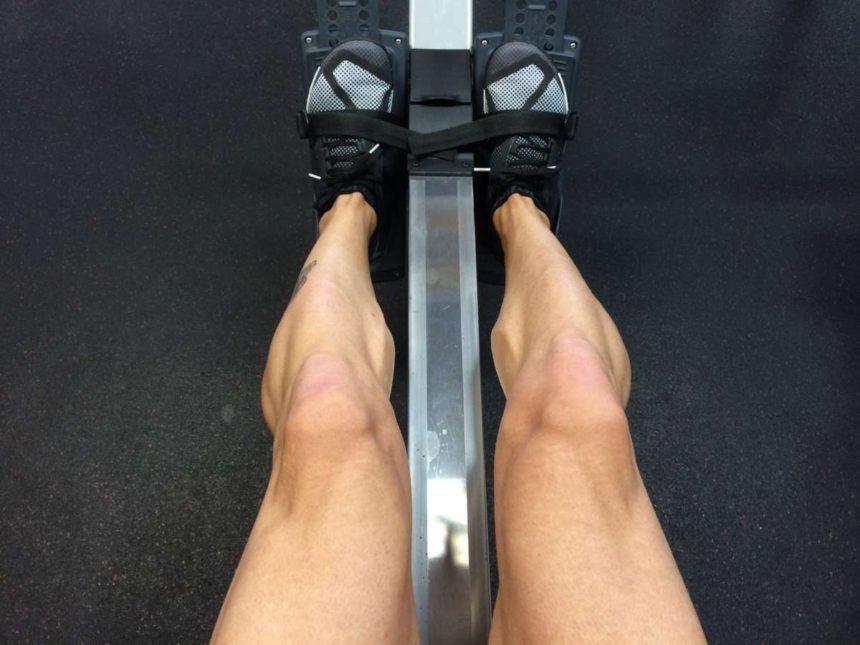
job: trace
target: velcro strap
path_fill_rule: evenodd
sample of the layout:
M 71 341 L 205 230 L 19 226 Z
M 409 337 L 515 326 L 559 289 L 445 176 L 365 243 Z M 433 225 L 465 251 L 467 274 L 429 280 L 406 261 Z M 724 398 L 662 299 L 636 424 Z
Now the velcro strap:
M 356 111 L 337 111 L 308 114 L 301 110 L 297 116 L 297 128 L 300 137 L 304 139 L 322 136 L 347 136 L 362 138 L 412 152 L 416 157 L 459 148 L 493 139 L 519 135 L 542 135 L 562 139 L 573 139 L 578 121 L 576 112 L 569 115 L 525 110 L 499 112 L 474 121 L 435 132 L 425 133 L 414 132 L 393 122 L 392 115 L 382 112 Z
M 520 135 L 543 135 L 563 139 L 572 139 L 576 125 L 576 113 L 570 115 L 524 110 L 496 113 L 471 122 L 436 132 L 426 133 L 409 132 L 409 149 L 415 156 L 420 156 L 462 147 L 497 138 Z
M 304 139 L 322 136 L 347 136 L 367 139 L 382 144 L 405 150 L 409 149 L 409 130 L 393 122 L 390 114 L 382 112 L 354 111 L 337 111 L 308 114 L 301 110 L 297 116 L 297 128 L 300 137 Z

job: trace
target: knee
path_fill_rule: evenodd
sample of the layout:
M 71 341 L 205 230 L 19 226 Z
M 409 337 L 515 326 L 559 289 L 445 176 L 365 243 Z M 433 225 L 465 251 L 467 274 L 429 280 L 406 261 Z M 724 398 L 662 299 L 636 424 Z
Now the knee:
M 343 357 L 331 354 L 322 353 L 309 356 L 300 366 L 293 382 L 286 417 L 280 430 L 290 437 L 291 441 L 299 441 L 325 439 L 332 433 L 344 438 L 354 435 L 363 435 L 370 431 L 373 425 L 374 408 L 378 408 L 376 397 L 353 365 Z
M 385 397 L 390 390 L 394 363 L 394 342 L 381 310 L 376 302 L 348 313 L 357 325 L 352 326 L 350 334 L 333 339 L 330 329 L 320 329 L 318 324 L 321 313 L 329 310 L 333 301 L 345 298 L 335 291 L 344 287 L 330 284 L 331 280 L 320 277 L 312 290 L 302 292 L 303 301 L 300 307 L 288 307 L 276 330 L 271 343 L 261 385 L 261 404 L 266 425 L 274 432 L 282 425 L 282 415 L 294 397 L 293 391 L 299 389 L 310 395 L 326 391 L 325 383 L 335 384 L 346 392 L 356 379 L 356 369 L 345 360 L 326 351 L 332 349 L 341 352 L 348 349 L 360 365 L 360 380 L 369 386 L 375 384 L 380 386 Z M 304 350 L 309 344 L 317 347 L 316 353 L 304 358 Z M 316 396 L 301 397 L 314 400 Z
M 575 338 L 562 338 L 553 344 L 533 378 L 513 391 L 503 421 L 497 453 L 510 468 L 531 473 L 540 479 L 557 477 L 576 478 L 582 485 L 582 491 L 593 493 L 602 503 L 618 502 L 624 505 L 631 495 L 638 494 L 641 484 L 624 407 L 619 398 L 604 360 L 588 342 Z
M 569 426 L 574 410 L 580 419 L 582 414 L 595 415 L 603 422 L 604 417 L 624 419 L 623 399 L 619 395 L 613 370 L 606 357 L 589 341 L 577 334 L 563 334 L 554 338 L 544 352 L 534 358 L 522 372 L 522 377 L 515 383 L 511 393 L 511 400 L 531 416 L 539 414 L 541 423 L 553 427 Z
M 276 432 L 275 459 L 293 463 L 297 460 L 307 463 L 318 462 L 343 465 L 348 460 L 363 462 L 388 458 L 402 441 L 388 401 L 378 389 L 369 384 L 348 361 L 336 355 L 320 354 L 311 356 L 304 361 L 295 378 L 285 418 Z

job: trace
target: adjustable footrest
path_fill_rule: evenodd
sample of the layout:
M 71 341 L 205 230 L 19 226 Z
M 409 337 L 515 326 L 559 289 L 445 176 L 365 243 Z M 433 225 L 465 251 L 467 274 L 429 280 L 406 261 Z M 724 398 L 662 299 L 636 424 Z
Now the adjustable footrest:
M 395 83 L 406 84 L 409 52 L 407 35 L 403 32 L 380 29 L 379 24 L 378 0 L 317 0 L 317 10 L 319 25 L 317 29 L 306 31 L 301 34 L 301 51 L 303 59 L 304 88 L 308 89 L 315 73 L 321 62 L 334 47 L 347 40 L 359 38 L 373 40 L 379 43 L 387 50 L 393 66 Z M 391 112 L 401 114 L 405 109 L 406 96 L 395 95 L 395 103 Z
M 333 49 L 343 42 L 360 39 L 374 41 L 386 50 L 392 67 L 394 87 L 405 88 L 407 84 L 409 50 L 407 36 L 403 32 L 379 29 L 379 0 L 317 0 L 318 28 L 301 33 L 300 42 L 305 92 L 306 96 L 320 64 Z M 324 135 L 352 135 L 359 138 L 366 138 L 404 150 L 407 144 L 406 129 L 397 124 L 405 121 L 407 100 L 406 91 L 393 92 L 393 103 L 388 114 L 322 113 L 311 115 L 300 113 L 298 124 L 302 137 Z M 401 279 L 405 271 L 405 211 L 391 218 L 391 230 L 387 237 L 393 251 L 371 258 L 371 271 L 374 282 Z
M 474 42 L 474 86 L 478 95 L 484 84 L 484 77 L 490 55 L 502 43 L 512 41 L 521 41 L 530 43 L 542 49 L 553 63 L 561 75 L 568 93 L 569 104 L 573 107 L 576 93 L 581 42 L 578 37 L 564 34 L 568 0 L 506 0 L 504 31 L 478 34 Z M 475 96 L 476 100 L 480 101 L 480 96 Z

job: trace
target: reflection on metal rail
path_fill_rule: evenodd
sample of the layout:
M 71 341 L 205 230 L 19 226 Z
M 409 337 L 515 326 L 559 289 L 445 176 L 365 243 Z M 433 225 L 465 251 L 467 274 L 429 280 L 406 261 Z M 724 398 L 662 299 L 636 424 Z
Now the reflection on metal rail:
M 489 619 L 489 594 L 485 484 L 480 403 L 480 385 L 472 185 L 470 177 L 413 177 L 410 182 L 410 363 L 409 442 L 413 497 L 413 577 L 423 643 L 473 643 L 486 637 Z

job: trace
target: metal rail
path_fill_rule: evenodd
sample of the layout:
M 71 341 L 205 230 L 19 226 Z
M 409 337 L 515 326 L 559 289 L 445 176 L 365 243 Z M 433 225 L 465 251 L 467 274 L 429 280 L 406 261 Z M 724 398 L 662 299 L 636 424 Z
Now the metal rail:
M 413 164 L 410 173 L 409 240 L 409 332 L 410 336 L 409 449 L 413 510 L 412 568 L 421 642 L 450 644 L 486 642 L 490 618 L 487 516 L 481 416 L 477 292 L 472 177 L 469 162 L 458 161 L 453 164 Z M 410 43 L 413 50 L 470 50 L 472 41 L 472 0 L 410 0 Z M 444 106 L 431 106 L 435 113 L 425 121 L 427 110 L 413 110 L 409 127 L 421 131 L 433 125 L 428 121 L 447 118 Z M 463 104 L 450 109 L 451 114 L 463 115 Z

